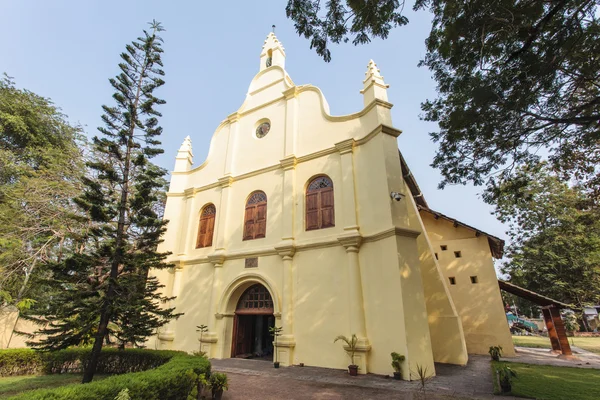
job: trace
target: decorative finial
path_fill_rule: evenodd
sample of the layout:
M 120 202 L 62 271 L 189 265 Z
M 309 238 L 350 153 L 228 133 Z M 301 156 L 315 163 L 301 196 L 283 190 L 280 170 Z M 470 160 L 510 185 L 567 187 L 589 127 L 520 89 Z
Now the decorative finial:
M 275 33 L 275 30 L 276 26 L 274 25 L 272 25 L 272 32 Z

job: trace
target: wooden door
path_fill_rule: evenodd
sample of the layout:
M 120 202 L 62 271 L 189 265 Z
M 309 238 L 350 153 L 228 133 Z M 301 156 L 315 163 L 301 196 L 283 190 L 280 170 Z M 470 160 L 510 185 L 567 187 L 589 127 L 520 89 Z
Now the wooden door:
M 196 248 L 208 247 L 212 246 L 215 218 L 216 210 L 214 205 L 210 204 L 210 205 L 204 207 L 202 211 L 199 224 L 199 228 L 197 241 Z
M 236 319 L 235 326 L 236 324 L 235 335 L 234 350 L 232 355 L 235 357 L 245 355 L 249 355 L 252 353 L 253 337 L 254 323 L 252 315 L 236 315 Z
M 333 183 L 328 177 L 322 176 L 312 180 L 307 189 L 306 196 L 306 230 L 313 230 L 335 226 L 334 199 Z
M 243 236 L 243 240 L 249 240 L 266 237 L 267 200 L 266 195 L 260 191 L 258 192 L 254 192 L 249 198 L 246 205 L 245 212 Z

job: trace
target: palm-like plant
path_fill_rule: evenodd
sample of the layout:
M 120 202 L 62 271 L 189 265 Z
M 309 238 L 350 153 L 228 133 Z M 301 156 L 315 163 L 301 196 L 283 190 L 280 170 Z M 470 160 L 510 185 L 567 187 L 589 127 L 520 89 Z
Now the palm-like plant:
M 356 351 L 358 339 L 356 335 L 357 334 L 352 334 L 351 338 L 345 337 L 347 336 L 341 335 L 337 336 L 334 340 L 334 343 L 341 340 L 342 341 L 348 346 L 347 351 L 349 352 L 351 360 L 352 365 L 356 365 L 354 361 L 354 356 Z

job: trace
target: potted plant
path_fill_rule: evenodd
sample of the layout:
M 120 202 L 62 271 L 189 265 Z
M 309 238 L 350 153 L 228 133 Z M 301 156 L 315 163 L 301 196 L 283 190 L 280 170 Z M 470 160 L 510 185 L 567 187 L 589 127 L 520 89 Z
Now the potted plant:
M 512 384 L 513 378 L 516 378 L 517 376 L 516 372 L 506 365 L 501 365 L 503 366 L 498 367 L 497 372 L 498 379 L 500 388 L 502 393 L 506 394 L 507 393 L 511 393 L 512 389 Z
M 340 340 L 346 343 L 347 348 L 344 349 L 349 353 L 351 360 L 351 365 L 348 366 L 349 374 L 351 376 L 357 376 L 357 372 L 359 367 L 355 364 L 354 360 L 354 356 L 356 351 L 357 343 L 358 340 L 356 335 L 353 333 L 350 339 L 343 335 L 339 335 L 334 339 L 334 343 Z
M 392 363 L 391 364 L 394 369 L 394 379 L 398 380 L 402 380 L 401 367 L 401 363 L 405 360 L 405 356 L 399 354 L 395 352 L 392 352 L 391 355 L 392 359 Z
M 278 327 L 274 326 L 269 328 L 269 333 L 273 336 L 274 340 L 274 349 L 275 355 L 274 368 L 279 368 L 280 363 L 279 362 L 277 358 L 277 337 L 281 335 L 282 327 Z
M 493 361 L 499 361 L 500 357 L 502 354 L 502 347 L 500 346 L 490 346 L 489 349 L 489 353 Z
M 226 374 L 217 372 L 215 372 L 210 375 L 210 385 L 212 392 L 212 398 L 218 400 L 222 399 L 223 391 L 228 389 L 228 380 Z

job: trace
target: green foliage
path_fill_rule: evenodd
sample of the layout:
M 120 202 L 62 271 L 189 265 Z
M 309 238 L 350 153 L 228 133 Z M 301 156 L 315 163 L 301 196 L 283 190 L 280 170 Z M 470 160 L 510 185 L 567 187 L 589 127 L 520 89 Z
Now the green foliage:
M 115 396 L 115 400 L 131 400 L 131 398 L 129 394 L 129 389 L 127 388 L 123 388 L 118 394 L 116 398 Z
M 337 341 L 342 341 L 346 344 L 347 348 L 347 352 L 348 352 L 351 359 L 351 365 L 356 365 L 354 361 L 355 351 L 356 353 L 358 339 L 356 335 L 357 334 L 351 334 L 353 335 L 349 338 L 343 335 L 339 335 L 334 339 L 334 343 L 339 342 Z
M 420 364 L 416 364 L 416 373 L 420 386 L 419 390 L 420 389 L 424 394 L 426 391 L 426 386 L 429 382 L 433 376 L 429 371 L 427 366 L 424 366 Z
M 507 249 L 508 261 L 502 266 L 502 272 L 510 275 L 511 282 L 565 303 L 572 304 L 580 308 L 587 304 L 597 304 L 600 300 L 600 209 L 581 187 L 568 185 L 544 163 L 532 163 L 516 169 L 512 178 L 500 181 L 498 185 L 486 191 L 484 198 L 487 202 L 495 204 L 495 212 L 498 218 L 509 226 L 510 244 Z
M 519 376 L 512 384 L 512 395 L 519 398 L 532 398 L 550 400 L 562 400 L 566 399 L 589 400 L 597 400 L 600 392 L 600 371 L 595 369 L 563 367 L 548 366 L 517 363 L 493 362 L 492 367 L 494 371 L 499 367 L 506 365 L 510 367 Z M 496 386 L 497 391 L 500 389 Z
M 84 172 L 83 157 L 79 145 L 84 145 L 80 127 L 71 125 L 60 111 L 50 100 L 16 87 L 13 81 L 5 75 L 0 81 L 0 302 L 4 306 L 16 306 L 21 312 L 31 308 L 34 302 L 47 297 L 48 289 L 35 280 L 46 273 L 45 262 L 62 258 L 65 249 L 77 239 L 85 227 L 78 215 L 72 200 L 81 189 L 79 178 Z
M 572 311 L 567 311 L 569 312 L 565 312 L 562 316 L 564 324 L 565 330 L 568 332 L 572 332 L 579 331 L 580 326 L 578 322 L 577 317 Z
M 600 176 L 596 167 L 600 162 L 600 144 L 598 140 L 600 113 L 600 18 L 598 0 L 571 0 L 547 2 L 516 0 L 477 0 L 471 1 L 417 0 L 414 8 L 433 12 L 433 26 L 426 42 L 427 54 L 419 65 L 430 68 L 437 83 L 438 98 L 423 103 L 424 119 L 438 123 L 440 130 L 430 135 L 440 145 L 433 163 L 443 174 L 442 186 L 470 181 L 476 184 L 494 183 L 494 171 L 505 167 L 504 174 L 510 175 L 513 167 L 539 158 L 538 154 L 547 154 L 554 167 L 570 178 L 587 181 L 599 196 Z
M 405 1 L 393 0 L 368 1 L 364 0 L 336 0 L 328 1 L 325 5 L 326 9 L 322 11 L 320 1 L 310 0 L 288 0 L 286 11 L 287 17 L 293 21 L 296 31 L 299 35 L 311 40 L 310 49 L 315 48 L 316 52 L 328 63 L 331 59 L 331 54 L 328 46 L 329 42 L 337 44 L 341 42 L 347 43 L 352 35 L 353 45 L 369 43 L 372 37 L 387 38 L 391 29 L 397 26 L 407 25 L 408 20 L 402 13 Z
M 90 355 L 90 348 L 72 348 L 54 352 L 43 352 L 30 349 L 16 349 L 0 350 L 0 376 L 28 375 L 41 373 L 48 374 L 75 373 L 82 372 L 89 361 Z M 152 351 L 137 349 L 118 350 L 113 348 L 106 348 L 101 353 L 98 366 L 98 371 L 105 374 L 120 374 L 143 371 L 148 369 L 155 368 L 165 363 L 175 356 L 186 354 L 181 352 L 171 351 Z
M 501 388 L 505 387 L 510 388 L 513 382 L 513 379 L 517 377 L 517 373 L 511 368 L 505 364 L 497 367 L 496 370 Z
M 215 373 L 211 373 L 209 380 L 210 387 L 214 391 L 224 390 L 228 390 L 228 379 L 226 374 L 217 372 L 213 372 Z
M 501 356 L 502 356 L 502 352 L 503 350 L 501 346 L 490 346 L 488 352 L 493 360 L 498 361 Z
M 199 344 L 199 350 L 197 353 L 193 353 L 196 355 L 200 355 L 204 356 L 205 354 L 206 353 L 202 351 L 202 341 L 204 333 L 208 332 L 208 328 L 206 325 L 202 324 L 202 325 L 196 327 L 197 329 L 195 331 L 200 333 Z
M 157 329 L 178 316 L 172 308 L 164 306 L 172 299 L 161 294 L 162 286 L 150 270 L 172 267 L 164 261 L 169 254 L 156 251 L 168 221 L 162 219 L 166 171 L 149 161 L 163 152 L 159 138 L 162 132 L 158 119 L 161 115 L 156 108 L 166 102 L 156 97 L 154 91 L 163 85 L 162 40 L 158 34 L 164 29 L 154 20 L 150 32 L 146 31 L 121 54 L 120 73 L 109 81 L 114 90 L 114 106 L 103 106 L 103 126 L 98 128 L 102 136 L 94 138 L 88 167 L 90 172 L 83 180 L 83 192 L 75 201 L 92 226 L 83 238 L 84 251 L 72 253 L 50 265 L 51 274 L 45 281 L 57 288 L 51 301 L 36 308 L 45 327 L 40 330 L 42 339 L 29 344 L 43 350 L 55 350 L 93 342 L 92 356 L 84 375 L 84 383 L 92 379 L 98 356 L 105 341 L 115 338 L 122 349 L 127 345 L 143 346 L 147 337 L 153 335 Z
M 269 327 L 269 332 L 272 337 L 273 335 L 274 340 L 275 354 L 275 362 L 278 362 L 277 357 L 278 356 L 277 351 L 277 338 L 283 333 L 281 333 L 283 328 L 282 327 L 278 327 L 274 326 L 273 327 Z
M 391 364 L 395 371 L 397 372 L 401 372 L 401 365 L 405 360 L 405 356 L 394 352 L 391 353 L 392 362 Z
M 123 373 L 108 378 L 83 385 L 79 384 L 65 386 L 54 389 L 43 389 L 27 392 L 9 399 L 14 400 L 86 400 L 90 399 L 105 400 L 113 400 L 124 388 L 128 389 L 131 400 L 174 400 L 185 399 L 193 390 L 198 380 L 199 375 L 209 373 L 211 364 L 205 358 L 193 357 L 180 352 L 133 350 L 128 350 L 122 351 L 110 351 L 110 355 L 105 359 L 101 358 L 98 371 L 102 370 L 111 373 Z M 54 373 L 62 373 L 68 366 L 67 359 L 73 359 L 66 356 L 62 367 L 53 369 Z M 134 355 L 126 361 L 121 361 L 121 357 L 129 353 Z M 76 363 L 78 371 L 85 367 L 84 363 Z M 82 351 L 87 354 L 87 361 L 91 357 L 90 349 Z M 143 362 L 143 355 L 150 357 L 149 361 Z M 154 368 L 139 372 L 128 371 L 142 371 L 142 365 L 146 368 Z M 58 354 L 66 352 L 42 353 L 43 354 Z M 106 353 L 106 348 L 101 354 Z

